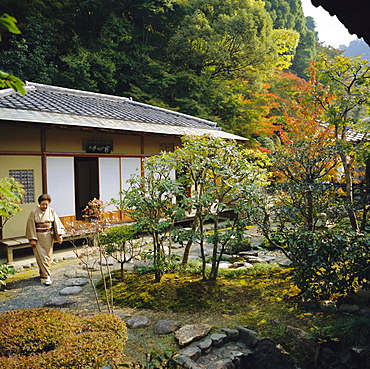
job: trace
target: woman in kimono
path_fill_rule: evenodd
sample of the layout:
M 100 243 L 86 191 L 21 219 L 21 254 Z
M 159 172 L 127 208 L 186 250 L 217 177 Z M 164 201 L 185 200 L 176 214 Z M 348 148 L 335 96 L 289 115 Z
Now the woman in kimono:
M 52 198 L 48 194 L 43 194 L 38 199 L 39 206 L 32 210 L 27 221 L 26 230 L 26 237 L 31 245 L 37 262 L 42 283 L 49 285 L 52 283 L 50 270 L 52 259 L 54 240 L 61 244 L 63 240 L 62 237 L 64 233 L 64 227 L 59 218 L 53 209 L 49 207 Z

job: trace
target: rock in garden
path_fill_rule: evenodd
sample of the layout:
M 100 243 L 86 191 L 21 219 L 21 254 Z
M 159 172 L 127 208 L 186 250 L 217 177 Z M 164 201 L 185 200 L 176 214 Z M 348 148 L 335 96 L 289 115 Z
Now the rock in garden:
M 130 328 L 134 329 L 141 328 L 149 326 L 151 322 L 150 321 L 146 316 L 142 315 L 134 315 L 126 321 L 127 326 Z
M 190 369 L 202 369 L 202 367 L 198 365 L 192 360 L 188 357 L 183 355 L 180 355 L 176 356 L 176 361 L 180 363 L 183 368 Z
M 103 266 L 110 266 L 114 265 L 114 259 L 112 258 L 106 258 L 108 259 L 104 259 L 100 262 L 99 263 Z
M 53 297 L 46 300 L 44 305 L 49 307 L 52 306 L 57 307 L 61 306 L 70 305 L 77 302 L 76 298 L 71 297 L 67 296 L 60 296 L 58 297 Z
M 75 271 L 64 273 L 64 277 L 65 276 L 68 278 L 88 278 L 88 272 L 85 270 L 75 270 Z
M 208 369 L 235 369 L 235 365 L 233 363 L 231 359 L 225 358 L 227 359 L 223 359 L 216 361 L 211 362 L 207 368 Z
M 359 313 L 359 314 L 363 316 L 370 317 L 370 308 L 364 308 L 360 310 Z
M 245 256 L 245 258 L 249 264 L 250 263 L 254 264 L 257 263 L 261 263 L 265 261 L 262 258 L 254 256 Z
M 290 354 L 283 349 L 283 347 L 273 340 L 269 338 L 265 338 L 260 340 L 257 345 L 252 356 L 252 362 L 250 365 L 251 368 L 256 369 L 297 369 L 296 364 Z
M 252 256 L 258 257 L 258 252 L 256 251 L 242 251 L 238 253 L 238 257 L 239 256 L 245 257 Z
M 82 286 L 88 283 L 89 281 L 89 279 L 87 278 L 70 278 L 72 279 L 68 279 L 65 284 L 68 286 Z
M 71 295 L 75 295 L 79 294 L 82 290 L 82 287 L 78 286 L 74 286 L 72 287 L 66 287 L 59 292 L 60 295 L 65 296 Z
M 223 328 L 222 327 L 222 331 L 227 335 L 228 339 L 232 341 L 236 341 L 239 337 L 239 331 L 237 329 Z
M 241 341 L 245 343 L 248 347 L 252 348 L 256 346 L 259 340 L 259 336 L 258 333 L 245 327 L 239 326 L 237 328 L 239 332 L 239 336 Z
M 210 331 L 212 327 L 206 324 L 195 324 L 193 325 L 186 325 L 181 328 L 175 333 L 175 337 L 178 341 L 179 345 L 182 346 L 186 345 L 207 335 Z
M 181 354 L 190 358 L 191 360 L 196 361 L 200 358 L 202 353 L 200 348 L 195 346 L 196 347 L 189 347 L 185 349 L 181 352 Z
M 212 334 L 210 338 L 212 341 L 214 346 L 219 347 L 221 347 L 226 341 L 227 343 L 227 335 L 224 333 L 214 333 L 216 334 Z
M 360 309 L 358 305 L 345 304 L 341 304 L 339 307 L 339 312 L 348 313 L 350 314 L 357 313 Z
M 333 313 L 337 311 L 337 308 L 335 302 L 328 300 L 327 300 L 319 303 L 319 307 L 320 311 L 328 313 Z
M 209 338 L 207 338 L 199 342 L 198 346 L 201 350 L 202 352 L 202 354 L 208 354 L 212 346 L 212 340 Z
M 73 254 L 74 255 L 70 255 L 62 258 L 64 259 L 62 260 L 72 260 L 77 258 L 77 255 Z
M 155 325 L 153 329 L 154 333 L 159 335 L 163 335 L 171 333 L 178 329 L 180 327 L 180 323 L 178 321 L 172 320 L 159 320 Z

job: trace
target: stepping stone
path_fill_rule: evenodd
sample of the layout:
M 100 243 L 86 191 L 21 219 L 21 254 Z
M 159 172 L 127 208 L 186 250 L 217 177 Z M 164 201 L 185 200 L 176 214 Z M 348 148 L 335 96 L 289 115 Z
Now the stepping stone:
M 88 283 L 89 281 L 89 279 L 85 278 L 70 278 L 72 279 L 68 279 L 65 284 L 67 285 L 65 286 L 82 286 Z
M 215 333 L 210 336 L 210 338 L 212 341 L 214 346 L 219 347 L 221 347 L 226 341 L 227 343 L 227 335 L 224 333 Z
M 79 294 L 82 290 L 82 287 L 78 286 L 75 286 L 71 287 L 66 287 L 59 292 L 60 295 L 64 296 L 75 295 Z
M 64 277 L 65 276 L 69 278 L 88 278 L 88 271 L 84 270 L 78 270 L 67 273 L 64 273 Z
M 212 340 L 210 338 L 206 338 L 198 344 L 198 347 L 201 349 L 202 353 L 202 354 L 206 354 L 210 352 L 212 345 Z
M 64 257 L 63 256 L 63 260 L 72 260 L 77 258 L 77 255 L 72 255 Z
M 196 324 L 192 325 L 186 325 L 181 328 L 175 333 L 175 337 L 178 341 L 179 345 L 182 346 L 186 345 L 205 336 L 210 332 L 211 328 L 211 326 L 206 324 Z
M 57 307 L 66 305 L 70 305 L 74 303 L 76 303 L 77 300 L 75 298 L 67 296 L 61 296 L 57 297 L 49 298 L 50 299 L 46 300 L 44 305 L 47 306 L 53 306 Z
M 172 320 L 159 320 L 155 325 L 153 329 L 154 333 L 159 335 L 163 335 L 171 333 L 180 327 L 180 323 L 178 321 Z
M 181 353 L 183 355 L 190 358 L 191 360 L 196 361 L 200 358 L 202 353 L 200 348 L 195 346 L 193 347 L 189 347 L 184 349 Z
M 146 327 L 150 325 L 150 321 L 146 316 L 140 315 L 134 315 L 126 321 L 127 326 L 130 328 L 134 329 Z

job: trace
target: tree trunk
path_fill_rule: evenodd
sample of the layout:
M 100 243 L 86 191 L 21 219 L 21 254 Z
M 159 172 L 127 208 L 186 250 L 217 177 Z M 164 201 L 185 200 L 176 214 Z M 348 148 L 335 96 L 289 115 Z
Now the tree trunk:
M 346 155 L 342 152 L 341 151 L 340 155 L 344 171 L 345 180 L 346 188 L 346 196 L 347 202 L 346 206 L 348 215 L 351 225 L 353 231 L 358 232 L 359 228 L 354 209 L 353 192 L 353 184 L 350 165 L 348 164 Z
M 218 265 L 219 265 L 217 257 L 217 251 L 219 242 L 218 237 L 218 217 L 215 217 L 214 220 L 214 231 L 213 229 L 214 235 L 213 253 L 212 256 L 212 265 L 210 274 L 209 279 L 214 281 L 217 277 L 218 271 Z
M 192 226 L 192 236 L 190 240 L 187 243 L 185 247 L 182 261 L 182 265 L 186 265 L 188 262 L 191 247 L 193 243 L 193 236 L 195 233 L 199 223 L 199 221 L 196 213 L 195 215 Z

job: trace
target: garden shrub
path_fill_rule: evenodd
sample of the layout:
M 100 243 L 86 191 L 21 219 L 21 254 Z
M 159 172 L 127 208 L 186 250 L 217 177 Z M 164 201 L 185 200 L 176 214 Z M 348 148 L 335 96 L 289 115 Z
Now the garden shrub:
M 333 329 L 334 334 L 340 341 L 344 346 L 351 347 L 357 347 L 359 348 L 368 346 L 370 348 L 370 318 L 363 316 L 356 316 L 344 319 L 343 319 L 335 323 Z
M 123 360 L 123 351 L 127 337 L 127 332 L 124 322 L 114 314 L 103 314 L 93 317 L 78 317 L 71 314 L 49 309 L 27 309 L 8 312 L 0 315 L 0 367 L 16 369 L 25 368 L 29 369 L 50 368 L 62 369 L 67 368 L 100 368 L 108 363 L 114 366 Z
M 293 281 L 300 290 L 304 297 L 317 300 L 323 300 L 331 298 L 334 294 L 345 295 L 350 295 L 359 287 L 369 288 L 370 264 L 370 249 L 369 247 L 370 239 L 364 235 L 337 228 L 322 231 L 314 231 L 292 230 L 284 235 L 285 243 L 284 248 L 288 256 L 292 260 L 293 276 Z M 281 241 L 283 235 L 279 235 Z

